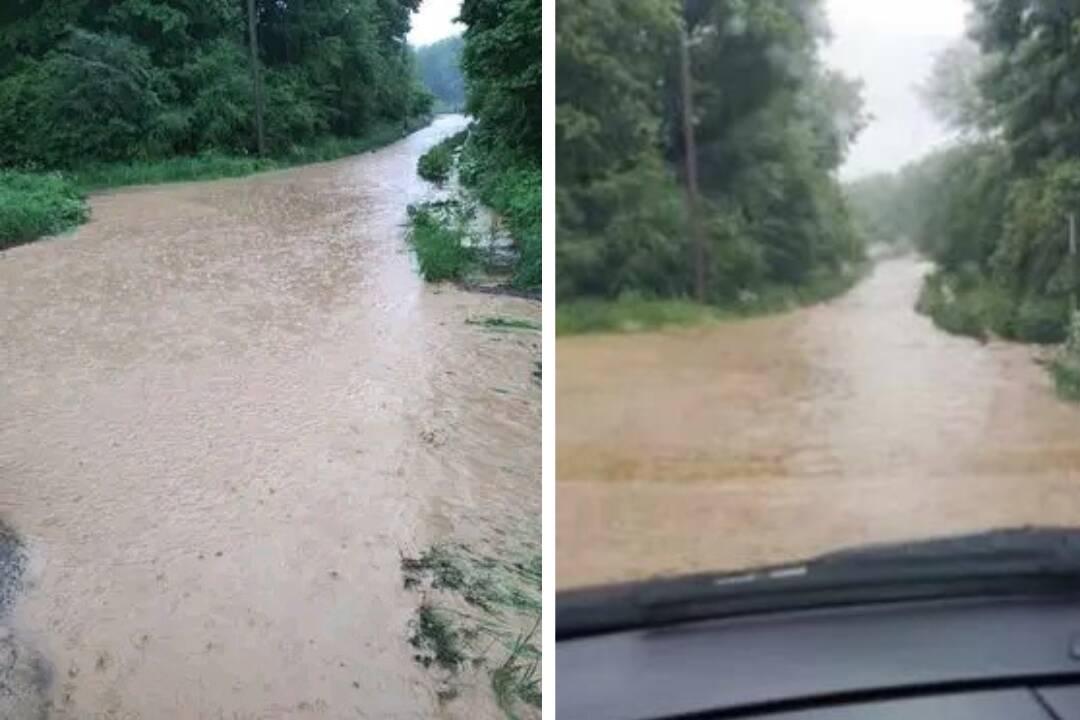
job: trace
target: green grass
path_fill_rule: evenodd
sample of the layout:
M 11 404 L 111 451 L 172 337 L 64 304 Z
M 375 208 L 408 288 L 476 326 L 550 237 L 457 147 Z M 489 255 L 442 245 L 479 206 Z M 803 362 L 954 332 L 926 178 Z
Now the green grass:
M 537 708 L 542 708 L 541 676 L 540 667 L 542 655 L 536 644 L 536 636 L 539 626 L 539 617 L 536 624 L 529 633 L 517 636 L 504 663 L 493 671 L 491 678 L 492 688 L 498 705 L 511 720 L 518 720 L 517 706 L 521 703 Z
M 1058 358 L 1051 364 L 1050 369 L 1055 386 L 1059 396 L 1071 402 L 1080 402 L 1080 366 L 1074 358 Z
M 938 271 L 928 276 L 924 282 L 917 305 L 917 310 L 932 319 L 935 324 L 944 331 L 985 341 L 994 336 L 1019 342 L 1039 344 L 1055 344 L 1065 340 L 1068 320 L 1068 301 L 1064 298 L 1017 297 L 974 272 L 952 273 Z
M 581 299 L 559 304 L 556 313 L 556 334 L 562 336 L 595 333 L 624 333 L 703 325 L 712 322 L 752 317 L 786 311 L 834 298 L 848 291 L 864 277 L 869 268 L 868 264 L 845 273 L 819 274 L 800 287 L 771 286 L 754 293 L 746 293 L 741 300 L 714 305 L 704 305 L 688 299 L 653 299 L 623 298 L 615 300 Z
M 295 146 L 265 158 L 207 153 L 195 156 L 142 161 L 129 163 L 106 163 L 90 164 L 72 169 L 69 173 L 78 187 L 86 192 L 137 185 L 210 180 L 251 175 L 256 173 L 333 160 L 359 154 L 382 147 L 427 124 L 428 118 L 410 123 L 404 130 L 401 123 L 385 123 L 375 127 L 363 137 L 352 138 L 326 137 L 308 144 Z
M 468 136 L 468 131 L 462 131 L 444 140 L 433 147 L 421 157 L 418 163 L 418 173 L 421 178 L 439 184 L 446 182 L 449 178 L 452 170 L 456 153 Z
M 466 660 L 462 637 L 448 614 L 429 605 L 422 605 L 418 612 L 415 629 L 409 643 L 418 651 L 415 659 L 426 667 L 434 663 L 447 670 L 454 671 Z
M 675 327 L 699 325 L 720 319 L 719 309 L 686 300 L 649 300 L 625 299 L 612 301 L 596 300 L 578 300 L 559 305 L 556 312 L 556 332 L 558 336 L 592 333 L 632 332 Z
M 494 316 L 475 319 L 470 319 L 466 320 L 467 324 L 480 326 L 494 330 L 503 330 L 510 331 L 514 330 L 533 331 L 539 331 L 543 328 L 540 323 L 531 320 L 516 318 Z
M 416 660 L 426 667 L 438 666 L 454 677 L 464 668 L 486 669 L 496 701 L 510 719 L 518 718 L 522 707 L 541 708 L 541 653 L 538 637 L 541 614 L 542 563 L 540 553 L 530 552 L 519 558 L 493 557 L 476 554 L 465 545 L 435 545 L 415 558 L 402 558 L 401 565 L 405 588 L 420 593 L 424 598 L 417 611 L 409 641 L 417 649 Z M 436 593 L 460 600 L 469 611 L 463 612 L 433 605 L 431 598 Z M 448 697 L 453 698 L 455 686 L 451 683 L 446 686 Z M 522 633 L 522 626 L 532 629 Z
M 289 148 L 271 157 L 231 156 L 215 153 L 127 163 L 89 164 L 59 172 L 19 172 L 0 169 L 0 249 L 31 241 L 75 227 L 88 219 L 89 213 L 84 196 L 90 192 L 126 186 L 209 180 L 243 176 L 305 164 L 333 160 L 382 147 L 429 123 L 431 118 L 417 118 L 405 128 L 398 122 L 379 125 L 361 138 L 328 137 L 306 145 Z
M 474 248 L 465 244 L 468 237 L 460 204 L 453 202 L 445 201 L 436 203 L 427 203 L 409 208 L 409 223 L 407 236 L 415 251 L 422 276 L 429 282 L 452 281 L 461 281 L 477 263 L 477 254 Z
M 76 226 L 88 219 L 89 211 L 83 196 L 69 178 L 59 173 L 28 173 L 0 170 L 0 249 L 31 241 L 43 236 L 58 233 Z
M 1062 398 L 1072 402 L 1080 402 L 1080 313 L 1074 312 L 1070 321 L 1065 343 L 1054 360 L 1050 365 L 1050 370 L 1057 392 Z
M 542 174 L 539 162 L 531 162 L 503 149 L 484 147 L 469 141 L 461 154 L 459 167 L 462 183 L 473 191 L 479 200 L 502 217 L 520 253 L 511 284 L 519 290 L 538 290 L 542 284 Z

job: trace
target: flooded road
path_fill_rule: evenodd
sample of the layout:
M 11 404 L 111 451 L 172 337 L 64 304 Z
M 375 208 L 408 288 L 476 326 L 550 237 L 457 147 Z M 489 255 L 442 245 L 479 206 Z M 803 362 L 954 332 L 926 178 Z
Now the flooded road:
M 519 534 L 539 534 L 540 392 L 532 377 L 540 335 L 491 333 L 465 320 L 490 314 L 540 319 L 539 303 L 423 285 L 402 235 L 407 205 L 432 192 L 414 173 L 419 154 L 465 124 L 461 117 L 443 117 L 430 127 L 380 151 L 346 160 L 234 180 L 135 189 L 96 196 L 92 222 L 71 234 L 0 254 L 0 515 L 27 544 L 23 589 L 3 627 L 45 660 L 41 690 L 50 719 L 500 717 L 484 686 L 444 706 L 405 638 L 418 600 L 403 589 L 399 559 L 438 541 L 511 544 Z
M 865 542 L 901 540 L 1024 524 L 1080 524 L 1080 409 L 1057 400 L 1047 372 L 1035 363 L 1038 350 L 1004 343 L 983 344 L 945 334 L 912 310 L 927 266 L 911 257 L 880 262 L 872 276 L 842 299 L 790 314 L 683 331 L 637 335 L 560 338 L 558 343 L 557 582 L 563 587 L 781 562 Z

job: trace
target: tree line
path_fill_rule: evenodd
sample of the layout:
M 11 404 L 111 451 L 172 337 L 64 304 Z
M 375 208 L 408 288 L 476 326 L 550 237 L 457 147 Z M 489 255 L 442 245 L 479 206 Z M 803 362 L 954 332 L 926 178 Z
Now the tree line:
M 931 109 L 959 134 L 959 141 L 891 175 L 864 179 L 849 189 L 861 223 L 884 239 L 907 239 L 935 261 L 939 269 L 927 282 L 919 305 L 946 329 L 981 337 L 993 334 L 1024 341 L 1057 342 L 1066 336 L 1069 309 L 1080 288 L 1077 260 L 1070 253 L 1069 233 L 1070 215 L 1080 227 L 1080 3 L 1039 0 L 971 0 L 970 36 L 941 55 L 922 93 Z
M 162 158 L 216 151 L 234 154 L 255 152 L 254 95 L 249 54 L 246 0 L 27 0 L 0 4 L 0 167 L 63 167 L 90 161 L 121 161 Z M 406 36 L 420 0 L 255 0 L 254 8 L 265 98 L 265 131 L 270 153 L 282 152 L 326 136 L 360 137 L 381 123 L 402 123 L 431 111 L 432 96 L 420 84 Z
M 502 217 L 521 253 L 513 283 L 520 288 L 540 288 L 542 271 L 542 172 L 541 168 L 542 124 L 542 0 L 463 0 L 459 19 L 466 27 L 461 58 L 466 90 L 466 111 L 474 120 L 460 156 L 458 168 L 461 181 Z
M 719 304 L 737 303 L 772 287 L 806 287 L 851 274 L 865 253 L 834 174 L 866 120 L 858 84 L 824 67 L 818 52 L 828 30 L 821 1 L 773 0 L 598 0 L 589 3 L 559 0 L 557 11 L 557 262 L 559 298 L 679 297 L 694 294 L 696 282 L 695 225 L 702 241 L 706 300 Z M 685 198 L 687 156 L 680 51 L 683 36 L 688 46 L 690 100 L 701 197 L 695 224 Z
M 421 77 L 425 85 L 435 96 L 438 105 L 436 110 L 458 111 L 464 107 L 465 99 L 465 82 L 461 67 L 462 55 L 464 47 L 464 37 L 454 36 L 417 49 L 416 55 Z

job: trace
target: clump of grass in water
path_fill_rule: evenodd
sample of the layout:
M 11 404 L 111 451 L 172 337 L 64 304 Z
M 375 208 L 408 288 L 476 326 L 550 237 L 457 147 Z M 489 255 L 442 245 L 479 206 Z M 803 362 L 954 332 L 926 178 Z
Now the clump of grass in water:
M 501 317 L 496 316 L 476 319 L 470 319 L 466 320 L 466 324 L 482 326 L 494 330 L 517 330 L 540 331 L 542 328 L 540 323 L 530 320 L 525 319 Z
M 446 182 L 449 178 L 454 162 L 456 152 L 465 141 L 469 132 L 466 130 L 449 137 L 433 147 L 421 157 L 418 163 L 418 173 L 421 178 L 439 184 Z
M 461 281 L 475 265 L 477 260 L 475 249 L 466 244 L 468 237 L 465 212 L 458 202 L 444 201 L 409 207 L 409 221 L 408 238 L 416 253 L 421 273 L 428 282 L 451 281 Z
M 528 635 L 521 635 L 516 638 L 505 662 L 492 672 L 492 686 L 498 705 L 512 719 L 517 720 L 516 706 L 519 701 L 537 708 L 542 706 L 540 671 L 541 653 L 534 643 L 534 639 L 539 627 L 539 617 Z
M 26 566 L 27 558 L 25 549 L 21 541 L 14 531 L 2 521 L 0 521 L 0 617 L 4 616 L 12 607 L 16 598 L 22 587 L 22 576 Z
M 421 603 L 410 643 L 423 650 L 416 659 L 429 668 L 433 663 L 453 674 L 463 667 L 491 667 L 491 686 L 498 704 L 510 718 L 517 718 L 520 705 L 540 707 L 540 650 L 534 642 L 540 619 L 542 563 L 538 552 L 517 560 L 503 561 L 475 554 L 464 545 L 436 545 L 415 558 L 403 558 L 401 564 L 406 588 L 425 592 L 429 590 L 453 594 L 479 612 L 479 616 L 436 608 L 427 600 Z M 525 634 L 520 633 L 521 621 L 527 618 L 533 629 Z M 508 655 L 492 654 L 504 646 Z M 441 647 L 445 662 L 439 659 Z
M 425 604 L 421 606 L 417 617 L 415 630 L 409 642 L 419 651 L 416 656 L 417 661 L 427 667 L 434 663 L 447 670 L 454 671 L 466 660 L 461 635 L 455 628 L 447 614 Z

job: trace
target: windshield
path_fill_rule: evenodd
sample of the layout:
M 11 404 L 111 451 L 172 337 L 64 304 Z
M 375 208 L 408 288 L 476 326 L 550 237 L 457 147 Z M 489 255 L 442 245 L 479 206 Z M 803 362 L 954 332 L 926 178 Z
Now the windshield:
M 624 0 L 592 4 L 565 0 L 557 5 L 557 578 L 559 589 L 789 562 L 840 549 L 1030 525 L 1075 527 L 1080 519 L 1080 495 L 1074 492 L 1080 461 L 1080 326 L 1075 319 L 1080 192 L 1080 4 L 1062 1 L 935 0 L 895 3 L 860 0 Z

